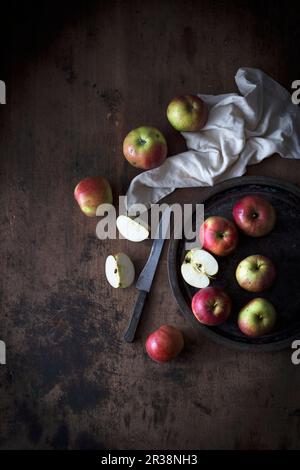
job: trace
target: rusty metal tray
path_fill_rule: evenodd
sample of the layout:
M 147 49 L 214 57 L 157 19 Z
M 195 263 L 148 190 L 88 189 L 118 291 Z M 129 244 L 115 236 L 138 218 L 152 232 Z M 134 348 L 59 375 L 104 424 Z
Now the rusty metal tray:
M 236 201 L 242 197 L 254 193 L 263 196 L 273 204 L 277 213 L 277 221 L 274 229 L 267 237 L 251 238 L 240 234 L 240 240 L 237 248 L 229 257 L 219 258 L 219 272 L 216 280 L 212 281 L 211 285 L 223 286 L 233 300 L 233 311 L 226 323 L 216 327 L 210 327 L 200 324 L 195 318 L 190 307 L 192 297 L 197 290 L 185 283 L 180 272 L 180 268 L 185 252 L 185 239 L 180 240 L 170 239 L 168 258 L 168 269 L 169 279 L 172 291 L 183 314 L 198 330 L 217 342 L 235 349 L 257 351 L 272 351 L 290 347 L 293 339 L 300 338 L 300 189 L 293 184 L 271 178 L 246 176 L 226 181 L 213 187 L 206 198 L 196 202 L 204 203 L 205 217 L 213 215 L 221 215 L 232 220 L 231 211 Z M 259 295 L 270 300 L 276 308 L 278 316 L 276 326 L 270 334 L 257 338 L 250 338 L 241 333 L 237 325 L 237 316 L 240 309 L 250 300 L 258 295 L 242 290 L 235 279 L 235 270 L 240 260 L 251 254 L 263 254 L 270 258 L 274 263 L 277 269 L 277 278 L 272 288 Z

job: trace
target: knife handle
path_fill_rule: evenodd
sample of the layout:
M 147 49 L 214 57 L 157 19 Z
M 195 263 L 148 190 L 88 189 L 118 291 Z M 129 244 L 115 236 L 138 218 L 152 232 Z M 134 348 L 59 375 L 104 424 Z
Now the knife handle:
M 137 327 L 142 313 L 145 301 L 147 296 L 147 292 L 142 290 L 143 291 L 139 291 L 139 294 L 136 301 L 128 327 L 124 335 L 124 340 L 129 343 L 134 341 L 134 339 Z

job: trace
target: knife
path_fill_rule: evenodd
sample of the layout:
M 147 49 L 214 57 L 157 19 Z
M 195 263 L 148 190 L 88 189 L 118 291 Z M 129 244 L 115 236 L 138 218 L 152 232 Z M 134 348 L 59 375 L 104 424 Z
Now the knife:
M 168 206 L 164 211 L 156 230 L 155 237 L 148 259 L 136 283 L 135 287 L 139 290 L 139 294 L 135 303 L 130 321 L 127 329 L 124 335 L 124 340 L 127 342 L 133 342 L 135 334 L 143 309 L 147 296 L 150 291 L 158 263 L 169 226 L 171 210 L 171 206 Z

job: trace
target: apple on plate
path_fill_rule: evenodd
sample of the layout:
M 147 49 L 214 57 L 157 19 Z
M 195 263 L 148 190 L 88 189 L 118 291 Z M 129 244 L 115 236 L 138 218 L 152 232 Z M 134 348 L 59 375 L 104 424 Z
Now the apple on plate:
M 152 169 L 158 167 L 165 161 L 167 154 L 167 143 L 162 133 L 158 129 L 151 127 L 143 126 L 130 131 L 125 138 L 123 144 L 123 152 L 125 157 L 130 164 L 138 168 L 146 170 Z
M 182 132 L 197 131 L 203 128 L 207 121 L 208 117 L 208 109 L 206 105 L 201 98 L 195 95 L 182 95 L 174 98 L 169 104 L 167 110 L 167 117 L 171 125 L 177 130 Z
M 181 272 L 184 279 L 188 284 L 194 287 L 199 288 L 203 288 L 208 286 L 212 277 L 218 272 L 218 262 L 211 254 L 206 251 L 199 248 L 194 248 L 188 251 L 181 266 Z
M 129 287 L 133 283 L 135 276 L 135 269 L 133 264 L 130 258 L 125 253 L 119 253 L 115 255 L 109 255 L 106 260 L 105 267 L 105 272 L 107 280 L 112 287 L 117 288 L 124 288 Z
M 149 227 L 142 223 L 139 219 L 135 219 L 124 215 L 119 215 L 116 221 L 116 225 L 121 235 L 126 239 L 135 242 L 139 242 L 144 240 L 149 237 Z
M 167 362 L 173 359 L 180 353 L 183 348 L 184 344 L 183 336 L 180 330 L 173 326 L 169 325 L 164 325 L 149 335 L 146 341 L 145 347 L 148 354 L 151 359 L 155 361 L 160 363 Z
M 232 305 L 231 300 L 227 293 L 223 289 L 219 287 L 207 287 L 202 289 L 195 294 L 192 299 L 192 311 L 198 321 L 203 324 L 210 326 L 218 325 L 226 321 L 230 314 Z
M 243 307 L 239 313 L 238 318 L 238 325 L 241 331 L 246 335 L 252 337 L 258 337 L 269 333 L 273 328 L 276 321 L 276 312 L 274 306 L 267 300 L 263 298 L 255 298 Z
M 217 216 L 211 216 L 204 221 L 200 228 L 200 242 L 203 248 L 218 256 L 226 256 L 230 254 L 236 247 L 238 242 L 238 232 L 234 224 L 230 221 L 223 217 Z
M 236 278 L 239 285 L 246 290 L 252 292 L 260 292 L 269 288 L 270 288 L 274 281 L 276 276 L 276 270 L 271 260 L 265 256 L 261 255 L 251 255 L 241 261 L 238 265 L 236 271 Z
M 74 192 L 74 196 L 79 205 L 80 208 L 84 214 L 90 217 L 96 216 L 96 212 L 99 205 L 106 203 L 111 205 L 113 201 L 111 188 L 109 183 L 104 177 L 98 176 L 96 177 L 88 177 L 80 181 L 75 188 Z
M 276 220 L 276 213 L 274 207 L 264 198 L 258 195 L 249 195 L 241 199 L 234 205 L 232 213 L 233 214 L 233 218 L 237 226 L 247 235 L 254 237 L 260 237 L 268 234 L 274 227 Z

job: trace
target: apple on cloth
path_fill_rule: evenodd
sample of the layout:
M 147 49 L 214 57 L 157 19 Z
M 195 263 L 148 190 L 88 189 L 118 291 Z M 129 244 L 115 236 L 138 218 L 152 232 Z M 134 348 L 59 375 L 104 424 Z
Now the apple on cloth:
M 203 128 L 207 121 L 208 117 L 208 109 L 206 105 L 201 98 L 196 95 L 185 95 L 176 97 L 169 103 L 167 110 L 167 116 L 169 121 L 174 128 L 179 131 L 183 131 L 187 132 L 198 131 Z
M 246 335 L 252 337 L 257 337 L 268 334 L 273 328 L 275 324 L 276 320 L 276 312 L 274 306 L 267 300 L 263 298 L 255 298 L 243 307 L 239 313 L 238 318 L 238 325 L 241 331 Z
M 241 176 L 245 173 L 247 165 L 258 163 L 277 152 L 284 158 L 300 158 L 300 142 L 299 135 L 296 130 L 300 128 L 300 108 L 292 103 L 291 94 L 276 81 L 259 69 L 251 68 L 240 68 L 237 72 L 235 78 L 238 92 L 216 95 L 197 94 L 203 101 L 209 109 L 208 119 L 204 127 L 199 131 L 181 133 L 186 141 L 187 151 L 170 157 L 158 168 L 140 174 L 133 179 L 127 192 L 128 211 L 133 204 L 142 203 L 150 207 L 151 203 L 155 203 L 172 192 L 177 188 L 209 186 L 228 179 Z

